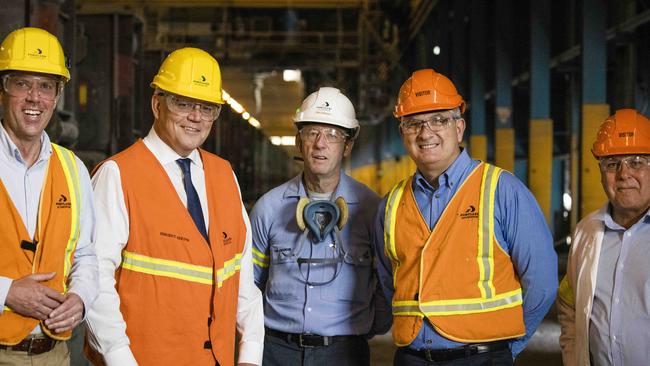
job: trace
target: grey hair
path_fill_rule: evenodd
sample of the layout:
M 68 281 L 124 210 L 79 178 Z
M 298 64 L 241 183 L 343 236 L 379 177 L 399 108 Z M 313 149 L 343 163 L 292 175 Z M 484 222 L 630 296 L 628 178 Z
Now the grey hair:
M 462 117 L 459 106 L 456 108 L 452 109 L 451 112 L 450 117 L 456 120 L 461 119 Z

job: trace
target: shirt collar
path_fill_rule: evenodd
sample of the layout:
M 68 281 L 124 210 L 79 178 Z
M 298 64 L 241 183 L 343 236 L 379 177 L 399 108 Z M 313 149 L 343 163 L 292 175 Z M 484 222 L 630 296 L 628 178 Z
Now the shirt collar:
M 453 185 L 460 181 L 465 171 L 470 167 L 471 167 L 472 161 L 467 152 L 466 149 L 461 148 L 461 153 L 448 168 L 448 169 L 438 177 L 438 186 L 440 187 L 453 188 Z M 417 170 L 414 179 L 416 185 L 421 189 L 427 191 L 435 191 L 435 188 L 430 184 L 419 170 Z
M 342 171 L 341 170 L 339 182 L 332 195 L 332 199 L 335 199 L 339 197 L 343 197 L 347 204 L 359 202 L 359 198 L 353 188 L 353 180 Z M 289 181 L 283 195 L 283 198 L 296 197 L 306 197 L 307 195 L 302 178 L 303 174 L 301 173 Z
M 603 222 L 607 230 L 628 230 L 614 221 L 611 215 L 611 205 L 608 203 L 601 207 L 595 215 L 594 218 Z M 650 208 L 645 214 L 638 222 L 650 223 Z
M 24 165 L 25 162 L 19 150 L 14 142 L 12 141 L 2 123 L 0 123 L 0 148 L 1 154 L 5 155 L 8 160 L 13 160 Z M 45 131 L 43 131 L 40 138 L 41 142 L 41 149 L 38 157 L 35 163 L 48 159 L 52 152 L 51 143 L 49 137 Z
M 186 157 L 181 156 L 176 152 L 159 137 L 153 127 L 149 130 L 149 134 L 144 139 L 144 141 L 147 146 L 162 165 L 166 165 L 170 163 L 175 163 L 176 160 L 183 158 L 188 158 L 199 167 L 203 169 L 202 161 L 198 149 L 195 149 Z

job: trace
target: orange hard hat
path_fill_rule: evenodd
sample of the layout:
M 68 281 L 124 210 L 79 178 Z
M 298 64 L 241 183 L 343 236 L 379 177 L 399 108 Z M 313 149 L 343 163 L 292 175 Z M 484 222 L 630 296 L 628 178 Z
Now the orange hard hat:
M 458 93 L 456 88 L 452 82 L 448 78 L 432 69 L 422 69 L 414 72 L 411 77 L 404 82 L 400 89 L 394 113 L 394 116 L 398 118 L 404 116 L 428 111 L 445 110 L 460 108 L 462 114 L 465 109 L 465 103 L 462 97 Z
M 639 113 L 634 109 L 620 109 L 613 115 L 607 118 L 598 131 L 597 136 L 592 148 L 592 154 L 597 158 L 614 155 L 643 154 L 650 154 L 650 120 L 646 117 Z

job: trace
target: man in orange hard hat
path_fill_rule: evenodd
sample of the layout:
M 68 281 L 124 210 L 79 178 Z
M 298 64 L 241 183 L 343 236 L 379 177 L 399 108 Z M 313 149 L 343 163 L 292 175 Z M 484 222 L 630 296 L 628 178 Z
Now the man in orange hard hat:
M 253 280 L 250 224 L 241 200 L 238 183 L 228 162 L 200 148 L 207 137 L 223 106 L 220 69 L 216 60 L 205 51 L 195 48 L 183 48 L 173 52 L 165 59 L 151 84 L 153 91 L 151 106 L 154 118 L 153 127 L 145 138 L 101 164 L 93 177 L 94 192 L 98 207 L 98 234 L 97 253 L 100 266 L 100 295 L 88 315 L 89 340 L 91 347 L 100 353 L 108 366 L 149 365 L 233 366 L 237 349 L 239 365 L 260 365 L 264 338 L 262 297 Z M 90 352 L 96 363 L 98 354 Z
M 393 338 L 398 348 L 394 361 L 395 365 L 428 365 L 439 362 L 448 365 L 512 365 L 514 357 L 523 349 L 553 302 L 557 287 L 557 257 L 552 245 L 552 238 L 543 215 L 530 191 L 512 174 L 492 165 L 471 159 L 466 150 L 460 146 L 465 128 L 464 113 L 465 103 L 450 80 L 431 69 L 417 70 L 401 87 L 394 115 L 400 120 L 399 129 L 405 149 L 418 167 L 414 175 L 396 185 L 381 203 L 376 223 L 375 242 L 379 263 L 378 272 L 387 297 L 392 301 L 393 323 Z
M 599 210 L 590 214 L 577 224 L 569 254 L 566 276 L 561 283 L 557 303 L 561 332 L 560 341 L 565 365 L 637 365 L 648 364 L 650 316 L 650 266 L 648 266 L 650 229 L 650 120 L 633 109 L 620 109 L 602 124 L 592 148 L 592 153 L 599 162 L 602 185 L 609 201 Z
M 0 95 L 3 112 L 0 128 L 0 249 L 0 365 L 70 365 L 70 355 L 66 342 L 71 336 L 71 330 L 84 319 L 84 314 L 97 296 L 98 276 L 94 245 L 95 218 L 89 174 L 82 162 L 71 151 L 51 142 L 45 130 L 55 110 L 65 84 L 70 78 L 62 47 L 55 36 L 42 29 L 27 27 L 11 32 L 0 45 Z

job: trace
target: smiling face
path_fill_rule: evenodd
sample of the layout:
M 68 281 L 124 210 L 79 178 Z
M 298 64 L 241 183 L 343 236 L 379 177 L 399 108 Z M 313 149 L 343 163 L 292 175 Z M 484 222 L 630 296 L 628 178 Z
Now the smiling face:
M 629 227 L 622 222 L 629 222 L 634 223 L 647 211 L 650 206 L 650 169 L 647 165 L 637 169 L 631 169 L 627 164 L 622 163 L 616 171 L 606 171 L 601 168 L 601 182 L 612 208 L 612 215 L 615 221 L 624 226 Z M 621 159 L 629 156 L 620 156 Z
M 306 175 L 313 175 L 320 179 L 325 178 L 338 178 L 340 171 L 343 158 L 349 155 L 355 141 L 349 139 L 339 142 L 329 142 L 324 131 L 331 129 L 335 129 L 341 134 L 346 134 L 345 130 L 335 126 L 324 124 L 308 124 L 302 127 L 304 129 L 324 129 L 322 134 L 320 132 L 312 142 L 308 137 L 302 138 L 300 133 L 296 135 L 296 142 L 297 148 L 301 151 L 304 162 L 304 168 Z
M 451 111 L 437 111 L 435 112 L 427 112 L 406 116 L 401 118 L 400 132 L 404 146 L 410 156 L 414 161 L 419 169 L 429 181 L 435 179 L 450 166 L 460 153 L 460 146 L 465 128 L 465 121 L 461 118 L 455 119 L 451 117 Z M 450 118 L 449 122 L 443 126 L 434 127 L 432 123 L 428 124 L 434 128 L 430 128 L 424 124 L 419 130 L 409 131 L 403 127 L 406 123 L 412 125 L 427 121 L 439 120 Z
M 51 118 L 57 103 L 58 96 L 53 99 L 44 98 L 37 90 L 39 84 L 50 81 L 59 82 L 56 77 L 36 73 L 14 72 L 12 76 L 19 79 L 24 83 L 33 85 L 31 91 L 25 93 L 21 96 L 17 93 L 10 94 L 4 87 L 0 90 L 2 105 L 4 110 L 3 119 L 3 124 L 9 136 L 16 145 L 23 146 L 39 142 L 41 134 L 48 124 Z
M 151 101 L 154 118 L 154 128 L 160 139 L 181 156 L 186 157 L 195 149 L 201 146 L 207 138 L 209 134 L 214 121 L 210 120 L 205 120 L 202 118 L 200 108 L 195 108 L 189 113 L 185 115 L 174 112 L 168 107 L 166 97 L 155 92 Z M 199 103 L 202 101 L 194 100 L 195 102 Z

